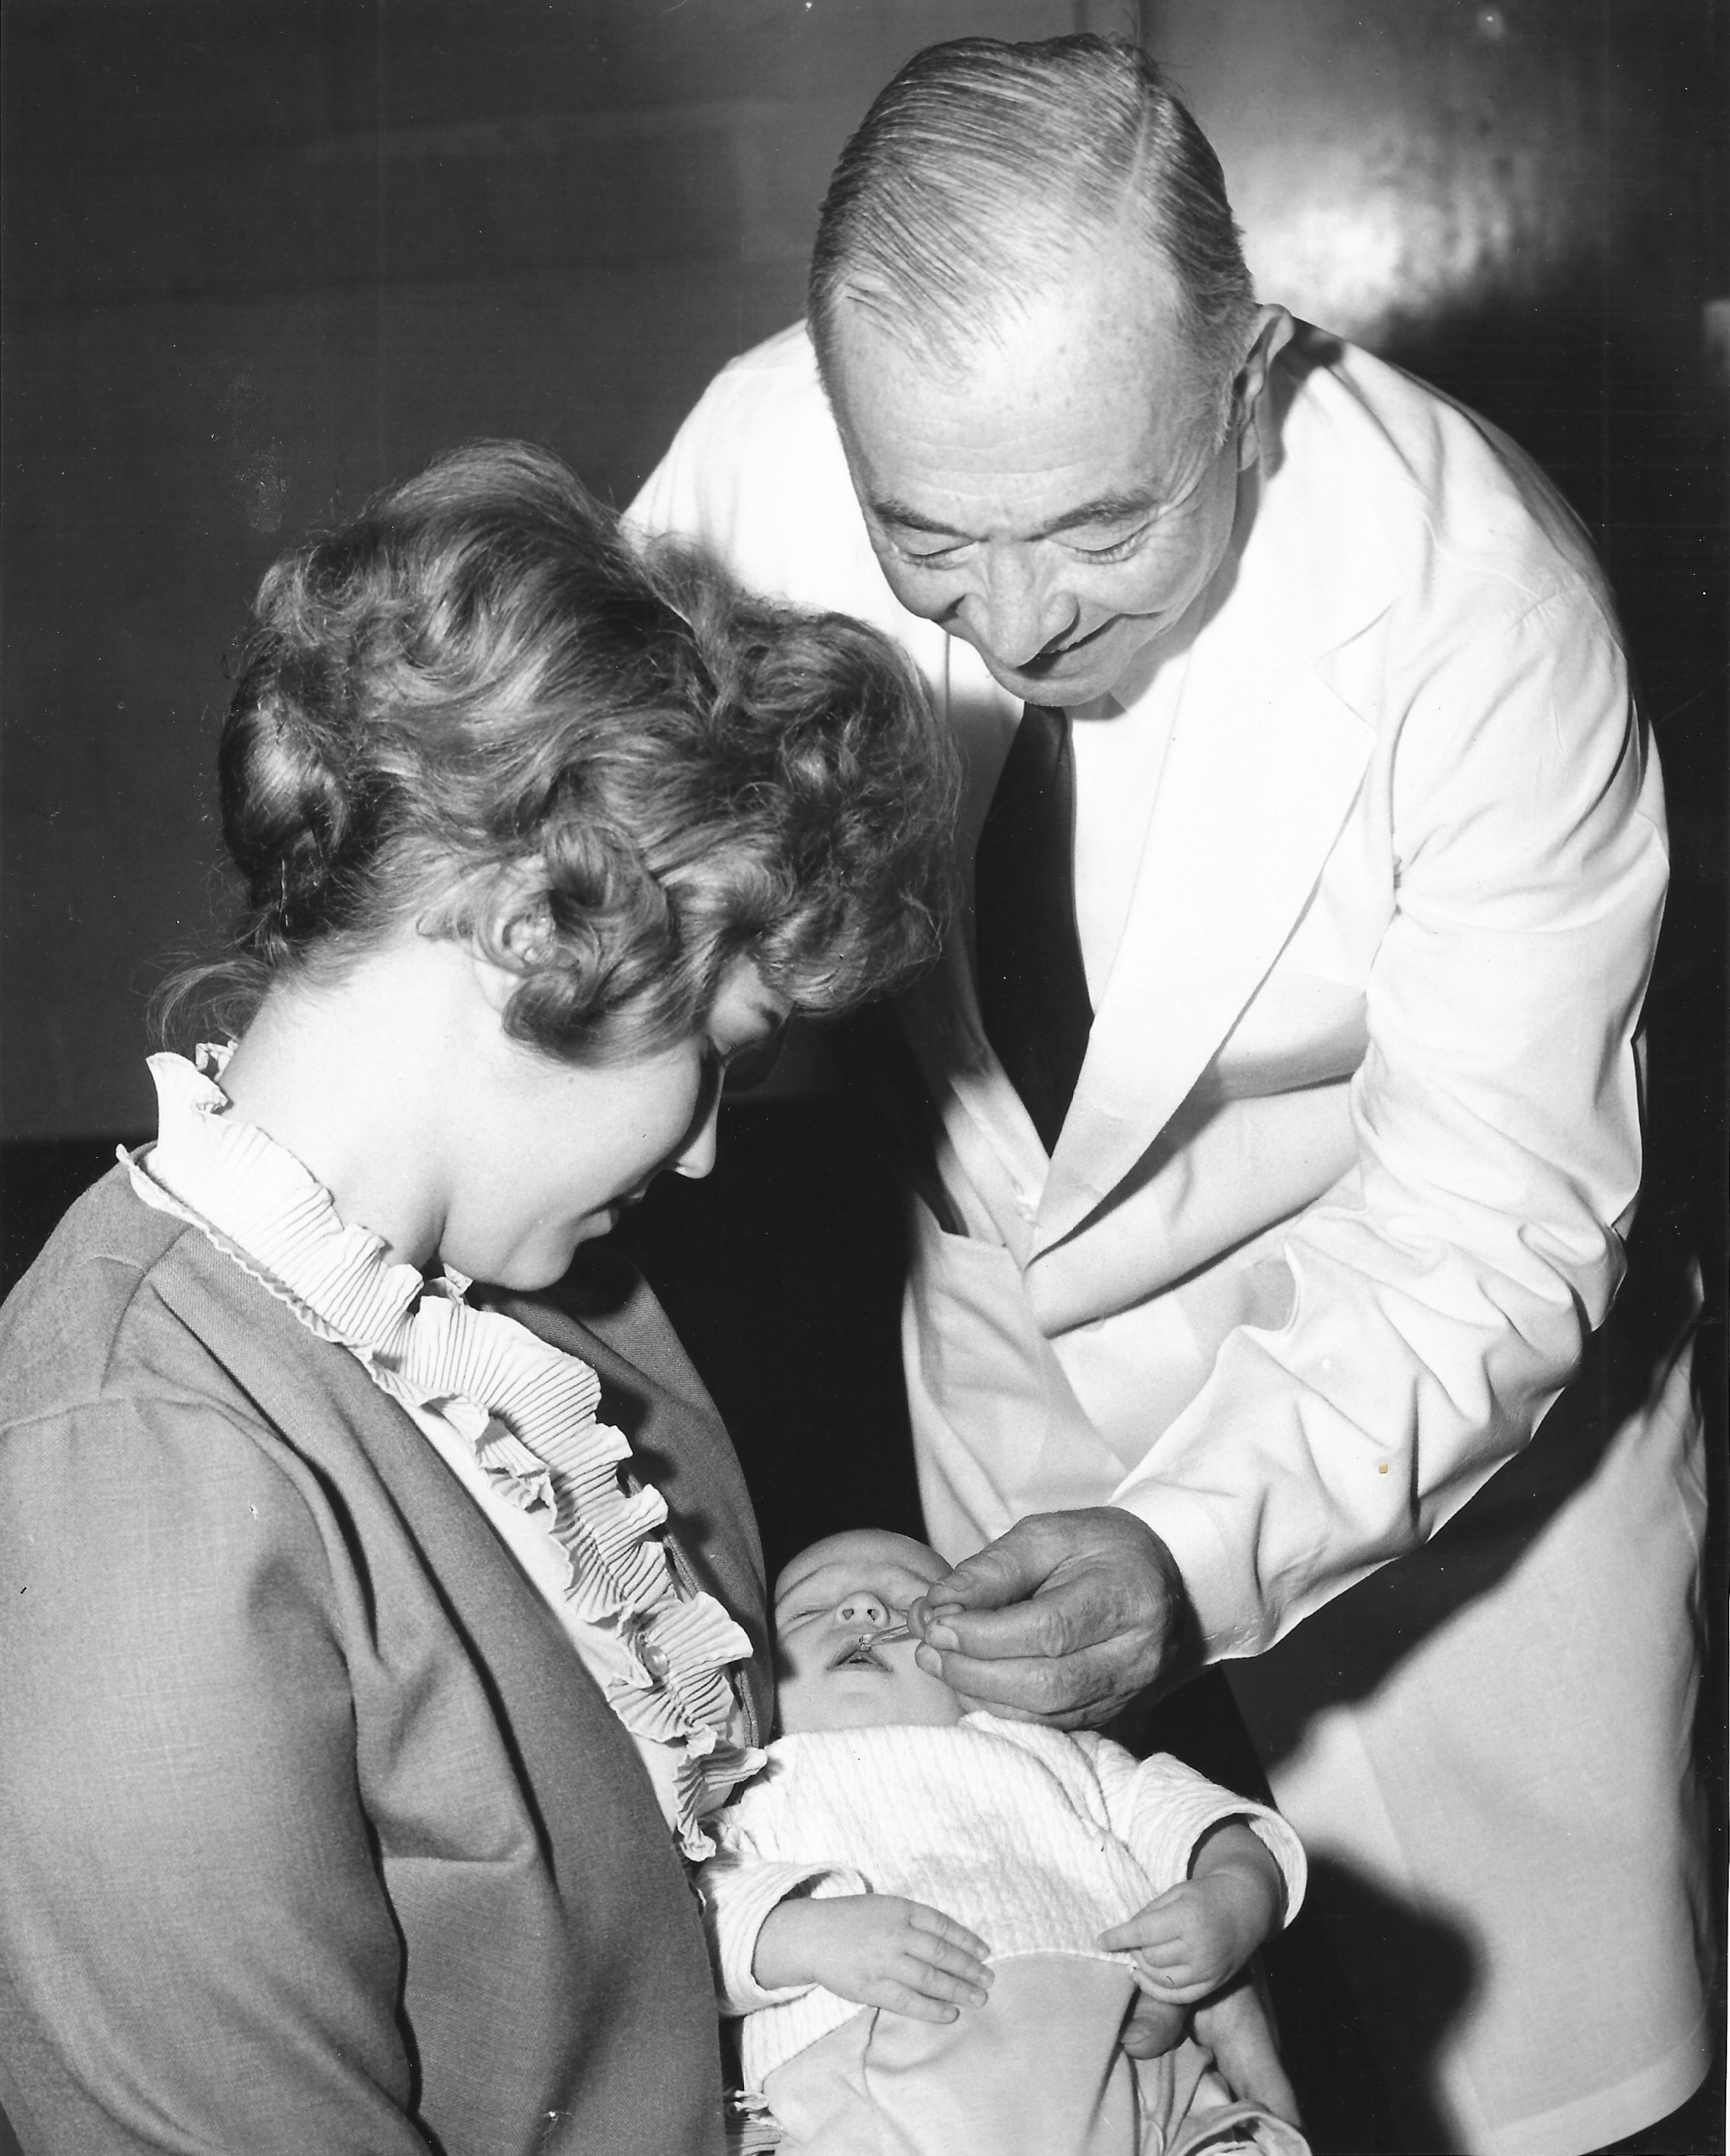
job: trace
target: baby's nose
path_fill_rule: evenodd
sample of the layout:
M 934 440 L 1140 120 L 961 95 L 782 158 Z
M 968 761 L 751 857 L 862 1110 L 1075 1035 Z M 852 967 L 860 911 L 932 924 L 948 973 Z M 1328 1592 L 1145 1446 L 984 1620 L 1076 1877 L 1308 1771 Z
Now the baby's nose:
M 838 1621 L 845 1625 L 867 1625 L 880 1629 L 889 1623 L 889 1614 L 886 1605 L 875 1599 L 863 1594 L 847 1597 L 839 1606 L 836 1612 Z

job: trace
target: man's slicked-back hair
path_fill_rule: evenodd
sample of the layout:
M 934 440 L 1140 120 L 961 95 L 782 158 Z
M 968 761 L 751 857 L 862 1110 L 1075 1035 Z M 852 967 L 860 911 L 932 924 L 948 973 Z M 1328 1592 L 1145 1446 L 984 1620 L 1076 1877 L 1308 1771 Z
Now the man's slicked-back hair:
M 1136 231 L 1175 280 L 1200 379 L 1224 404 L 1250 338 L 1256 305 L 1217 157 L 1191 115 L 1167 86 L 1156 64 L 1132 41 L 1086 34 L 1019 44 L 972 38 L 932 46 L 915 56 L 883 90 L 842 152 L 821 210 L 809 283 L 809 323 L 825 381 L 832 385 L 836 322 L 844 301 L 869 307 L 882 327 L 956 366 L 981 335 L 1002 334 L 1032 290 L 1050 284 L 1075 258 L 1078 237 Z

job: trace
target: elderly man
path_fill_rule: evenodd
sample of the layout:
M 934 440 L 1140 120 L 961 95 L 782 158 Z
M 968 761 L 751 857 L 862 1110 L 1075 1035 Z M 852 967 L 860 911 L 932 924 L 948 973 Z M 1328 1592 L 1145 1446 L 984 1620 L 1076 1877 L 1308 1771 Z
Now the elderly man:
M 1563 2156 L 1635 2133 L 1686 2098 L 1709 2056 L 1693 1913 L 1701 1886 L 1689 1747 L 1702 1473 L 1683 1358 L 1624 1417 L 1584 1383 L 1547 1419 L 1615 1296 L 1640 1168 L 1636 1028 L 1666 884 L 1662 798 L 1600 577 L 1571 515 L 1511 444 L 1430 390 L 1253 299 L 1214 155 L 1150 64 L 1130 46 L 1082 37 L 1019 49 L 975 39 L 919 54 L 886 90 L 844 152 L 822 212 L 809 321 L 737 361 L 711 387 L 636 506 L 640 523 L 704 537 L 753 586 L 873 619 L 902 640 L 951 718 L 968 765 L 972 917 L 904 1017 L 932 1113 L 904 1322 L 906 1373 L 929 1534 L 957 1568 L 919 1613 L 931 1666 L 978 1701 L 1074 1725 L 1206 1661 L 1225 1661 L 1281 1804 L 1306 1841 L 1413 2147 Z

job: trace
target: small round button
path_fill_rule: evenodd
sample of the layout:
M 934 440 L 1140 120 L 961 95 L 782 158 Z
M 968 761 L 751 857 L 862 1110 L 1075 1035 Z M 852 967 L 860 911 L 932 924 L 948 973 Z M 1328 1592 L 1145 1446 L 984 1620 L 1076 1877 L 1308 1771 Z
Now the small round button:
M 664 1650 L 652 1642 L 644 1642 L 639 1649 L 639 1658 L 644 1666 L 657 1683 L 663 1681 L 668 1674 L 670 1665 L 668 1657 Z

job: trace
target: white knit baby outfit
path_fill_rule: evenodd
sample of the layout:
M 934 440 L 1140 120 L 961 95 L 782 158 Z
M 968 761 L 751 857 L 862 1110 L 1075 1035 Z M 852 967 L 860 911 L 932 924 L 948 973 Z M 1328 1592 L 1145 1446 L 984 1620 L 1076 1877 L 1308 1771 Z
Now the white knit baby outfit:
M 750 1974 L 758 1930 L 771 1907 L 801 1886 L 817 1895 L 875 1892 L 905 1896 L 940 1910 L 988 1940 L 994 1965 L 1022 1955 L 1059 1953 L 1109 1963 L 1131 1958 L 1101 1953 L 1096 1938 L 1187 1876 L 1198 1840 L 1215 1823 L 1240 1818 L 1267 1846 L 1285 1877 L 1287 1922 L 1303 1898 L 1306 1866 L 1298 1838 L 1277 1815 L 1212 1783 L 1166 1755 L 1141 1760 L 1096 1732 L 1065 1732 L 977 1712 L 953 1726 L 866 1728 L 784 1736 L 768 1747 L 768 1764 L 711 1823 L 720 1850 L 698 1874 L 724 2011 L 745 2016 L 742 2043 L 746 2082 L 755 2089 L 792 2056 L 863 2010 L 819 1986 L 766 1992 Z

